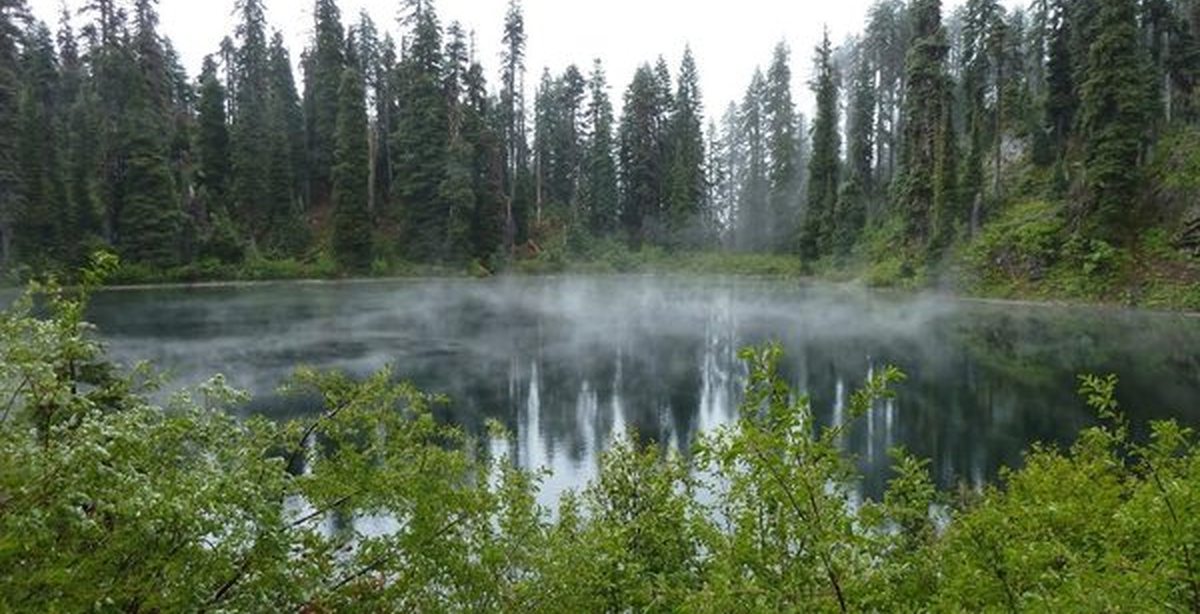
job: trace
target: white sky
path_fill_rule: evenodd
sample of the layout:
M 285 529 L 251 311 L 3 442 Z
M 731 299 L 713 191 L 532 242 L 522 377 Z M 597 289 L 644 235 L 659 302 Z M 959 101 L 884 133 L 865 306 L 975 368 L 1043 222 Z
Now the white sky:
M 528 40 L 527 86 L 532 93 L 545 65 L 556 73 L 574 62 L 587 74 L 594 58 L 601 57 L 607 70 L 614 104 L 619 112 L 621 96 L 638 65 L 664 55 L 675 75 L 685 45 L 690 44 L 699 66 L 707 114 L 718 116 L 730 101 L 740 99 L 756 66 L 766 67 L 777 42 L 784 39 L 792 49 L 793 80 L 799 109 L 808 115 L 811 98 L 807 86 L 813 48 L 819 42 L 823 27 L 828 24 L 835 46 L 848 35 L 861 32 L 871 0 L 736 0 L 730 3 L 707 0 L 523 0 Z M 197 75 L 203 56 L 217 51 L 221 38 L 234 31 L 233 0 L 160 0 L 161 30 L 177 47 L 191 76 Z M 457 19 L 476 34 L 478 54 L 488 72 L 490 88 L 497 83 L 501 31 L 508 0 L 434 0 L 443 25 Z M 312 33 L 312 0 L 266 0 L 268 26 L 283 32 L 295 62 Z M 366 8 L 380 29 L 392 32 L 397 39 L 397 0 L 339 0 L 345 26 L 357 21 L 359 11 Z M 62 0 L 28 0 L 35 15 L 56 29 Z M 963 0 L 946 0 L 946 13 Z M 84 3 L 80 0 L 64 0 L 72 9 Z M 1024 0 L 1005 0 L 1005 4 L 1013 7 Z

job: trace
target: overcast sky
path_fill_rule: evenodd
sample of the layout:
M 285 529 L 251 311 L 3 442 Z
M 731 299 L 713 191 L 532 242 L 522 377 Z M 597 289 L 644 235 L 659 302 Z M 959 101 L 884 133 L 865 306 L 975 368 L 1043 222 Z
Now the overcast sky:
M 528 50 L 528 85 L 531 92 L 545 66 L 556 72 L 575 62 L 587 73 L 594 58 L 602 58 L 608 72 L 614 104 L 620 108 L 620 97 L 638 65 L 664 55 L 675 74 L 685 45 L 690 44 L 699 66 L 706 109 L 710 115 L 719 115 L 729 101 L 740 99 L 756 66 L 766 66 L 776 43 L 782 39 L 792 48 L 794 84 L 800 109 L 808 114 L 811 100 L 806 83 L 810 74 L 812 49 L 819 42 L 824 25 L 828 25 L 835 44 L 862 30 L 870 0 L 735 0 L 729 3 L 698 0 L 524 0 Z M 160 0 L 161 32 L 172 40 L 194 78 L 205 54 L 215 53 L 222 38 L 234 31 L 233 0 Z M 478 55 L 487 69 L 491 87 L 497 82 L 501 29 L 508 0 L 436 0 L 435 5 L 444 25 L 455 19 L 476 32 Z M 283 32 L 295 61 L 312 33 L 312 0 L 266 0 L 268 25 Z M 367 10 L 380 28 L 396 34 L 397 0 L 339 0 L 346 26 L 357 21 L 360 10 Z M 55 25 L 63 0 L 29 0 L 35 15 Z M 65 0 L 72 9 L 84 3 L 80 0 Z M 962 0 L 945 1 L 948 10 Z M 1006 0 L 1005 5 L 1014 6 L 1021 0 Z

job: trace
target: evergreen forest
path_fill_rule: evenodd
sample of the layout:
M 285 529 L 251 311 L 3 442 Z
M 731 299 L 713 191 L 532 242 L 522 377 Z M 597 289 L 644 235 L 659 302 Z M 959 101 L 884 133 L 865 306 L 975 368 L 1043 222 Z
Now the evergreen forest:
M 2 0 L 0 17 L 0 261 L 11 279 L 75 270 L 98 248 L 118 252 L 130 280 L 303 275 L 392 275 L 418 265 L 484 275 L 507 270 L 560 270 L 592 261 L 625 271 L 641 262 L 709 253 L 705 263 L 769 254 L 766 268 L 859 278 L 876 285 L 945 286 L 986 294 L 1071 296 L 1194 307 L 1200 245 L 1200 93 L 1200 4 L 1191 0 L 1034 0 L 1025 8 L 1008 9 L 998 0 L 968 0 L 949 12 L 938 0 L 878 0 L 857 35 L 801 51 L 780 42 L 739 101 L 708 108 L 695 58 L 685 48 L 679 67 L 649 57 L 627 84 L 609 84 L 603 62 L 530 74 L 522 5 L 512 0 L 504 24 L 500 75 L 485 74 L 467 24 L 442 22 L 432 1 L 407 0 L 395 25 L 342 14 L 335 0 L 315 0 L 311 38 L 298 60 L 264 18 L 263 0 L 238 0 L 236 27 L 190 76 L 159 24 L 155 0 L 94 0 L 53 27 L 32 18 L 22 0 Z M 805 113 L 793 98 L 804 74 L 816 105 Z

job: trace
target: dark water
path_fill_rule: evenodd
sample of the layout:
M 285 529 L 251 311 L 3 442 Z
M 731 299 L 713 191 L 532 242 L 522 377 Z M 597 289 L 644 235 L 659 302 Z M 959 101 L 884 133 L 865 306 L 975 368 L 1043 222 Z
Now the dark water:
M 535 279 L 260 285 L 247 287 L 110 292 L 96 296 L 90 315 L 119 361 L 149 360 L 174 375 L 173 385 L 193 385 L 218 372 L 261 398 L 247 410 L 288 418 L 305 410 L 271 397 L 272 390 L 299 364 L 366 374 L 387 364 L 422 388 L 452 397 L 444 417 L 480 434 L 487 418 L 499 419 L 515 434 L 514 453 L 523 465 L 552 469 L 546 496 L 583 484 L 594 472 L 597 456 L 617 433 L 630 429 L 665 446 L 686 449 L 700 432 L 732 420 L 746 371 L 735 355 L 743 346 L 776 339 L 784 345 L 786 377 L 812 398 L 821 421 L 838 422 L 848 396 L 873 370 L 892 363 L 908 373 L 896 399 L 860 422 L 845 445 L 861 459 L 867 494 L 878 494 L 888 476 L 888 449 L 901 445 L 931 460 L 936 479 L 942 486 L 978 485 L 994 477 L 1001 466 L 1020 464 L 1021 452 L 1034 442 L 1066 444 L 1094 418 L 1076 394 L 1078 373 L 1117 373 L 1121 378 L 1120 398 L 1136 423 L 1170 417 L 1200 427 L 1200 318 L 1112 310 L 975 304 L 934 297 L 897 296 L 828 285 L 720 279 L 564 278 Z

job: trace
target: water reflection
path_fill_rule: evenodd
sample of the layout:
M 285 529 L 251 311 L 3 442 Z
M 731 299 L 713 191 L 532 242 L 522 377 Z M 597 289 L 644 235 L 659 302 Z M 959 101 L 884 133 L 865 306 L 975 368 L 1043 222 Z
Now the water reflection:
M 930 459 L 940 485 L 979 484 L 995 476 L 1001 466 L 1020 463 L 1020 452 L 1033 442 L 1066 443 L 1093 418 L 1075 394 L 1077 373 L 1118 373 L 1122 378 L 1121 397 L 1137 421 L 1172 416 L 1200 425 L 1200 344 L 1200 319 L 1107 310 L 1061 309 L 972 304 L 930 297 L 902 297 L 832 286 L 716 279 L 568 278 L 342 284 L 287 284 L 233 288 L 104 293 L 96 298 L 91 314 L 119 360 L 149 359 L 172 372 L 178 385 L 194 384 L 219 371 L 261 398 L 247 410 L 290 417 L 313 409 L 269 395 L 298 363 L 365 374 L 388 364 L 424 389 L 447 394 L 452 400 L 441 416 L 481 435 L 488 419 L 500 420 L 515 436 L 507 447 L 524 466 L 550 468 L 546 498 L 582 484 L 594 473 L 597 456 L 616 435 L 626 431 L 685 452 L 698 434 L 732 420 L 747 373 L 736 355 L 743 346 L 778 339 L 788 352 L 783 366 L 787 379 L 811 397 L 821 422 L 843 423 L 849 396 L 874 371 L 892 363 L 909 374 L 896 399 L 879 407 L 851 430 L 842 445 L 861 459 L 866 495 L 878 494 L 887 480 L 890 449 L 899 445 Z

